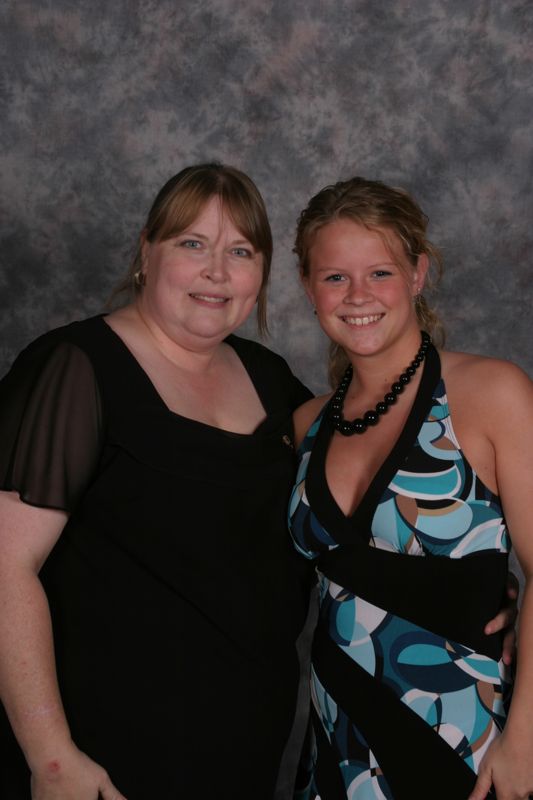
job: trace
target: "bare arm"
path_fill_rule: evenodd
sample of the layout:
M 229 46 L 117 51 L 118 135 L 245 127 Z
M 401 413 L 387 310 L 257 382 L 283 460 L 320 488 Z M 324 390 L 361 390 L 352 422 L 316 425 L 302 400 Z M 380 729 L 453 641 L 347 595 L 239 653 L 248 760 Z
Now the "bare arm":
M 0 492 L 0 695 L 15 734 L 32 772 L 32 797 L 36 800 L 97 800 L 100 794 L 106 800 L 122 800 L 122 795 L 114 788 L 104 770 L 77 749 L 71 739 L 57 684 L 51 623 L 47 599 L 37 574 L 58 539 L 67 520 L 66 512 L 33 507 L 22 502 L 16 493 Z
M 295 446 L 299 447 L 305 436 L 309 428 L 331 395 L 314 397 L 296 409 L 293 415 L 293 419 L 295 436 Z
M 531 722 L 533 718 L 533 533 L 532 529 L 533 511 L 533 383 L 519 370 L 511 367 L 495 390 L 487 414 L 492 418 L 491 439 L 495 451 L 498 488 L 514 547 L 525 577 L 525 587 L 521 611 L 516 682 L 509 716 L 503 733 L 492 745 L 482 762 L 478 780 L 470 800 L 482 800 L 493 782 L 499 800 L 521 800 L 533 792 L 533 726 Z

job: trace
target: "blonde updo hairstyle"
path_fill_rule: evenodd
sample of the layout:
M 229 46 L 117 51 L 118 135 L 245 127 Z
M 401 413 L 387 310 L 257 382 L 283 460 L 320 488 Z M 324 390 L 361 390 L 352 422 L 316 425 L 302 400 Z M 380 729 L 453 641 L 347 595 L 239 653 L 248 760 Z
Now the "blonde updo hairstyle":
M 367 180 L 361 177 L 355 177 L 326 187 L 313 197 L 298 219 L 294 252 L 298 255 L 300 273 L 303 279 L 309 276 L 309 256 L 317 231 L 326 225 L 339 219 L 348 219 L 378 233 L 391 253 L 393 253 L 388 233 L 392 231 L 398 239 L 409 262 L 415 267 L 419 256 L 423 254 L 427 255 L 436 275 L 433 279 L 426 277 L 426 288 L 434 288 L 442 272 L 442 260 L 439 252 L 426 237 L 428 218 L 410 195 L 404 190 L 388 186 L 380 181 Z M 428 332 L 437 346 L 444 343 L 444 330 L 437 314 L 429 305 L 425 297 L 420 294 L 415 299 L 416 316 L 420 327 Z M 348 358 L 342 346 L 331 342 L 329 356 L 329 376 L 332 387 L 337 385 L 348 365 Z
M 130 299 L 142 292 L 143 286 L 136 278 L 142 267 L 141 241 L 160 242 L 175 237 L 191 225 L 211 198 L 218 197 L 222 206 L 240 232 L 262 256 L 263 266 L 262 281 L 257 301 L 257 323 L 260 334 L 268 333 L 266 309 L 267 299 L 267 287 L 270 273 L 273 249 L 272 234 L 264 202 L 254 182 L 244 173 L 233 167 L 217 163 L 205 163 L 185 168 L 166 182 L 157 195 L 149 212 L 131 265 L 124 279 L 117 287 L 112 295 L 111 302 L 120 294 L 127 293 Z

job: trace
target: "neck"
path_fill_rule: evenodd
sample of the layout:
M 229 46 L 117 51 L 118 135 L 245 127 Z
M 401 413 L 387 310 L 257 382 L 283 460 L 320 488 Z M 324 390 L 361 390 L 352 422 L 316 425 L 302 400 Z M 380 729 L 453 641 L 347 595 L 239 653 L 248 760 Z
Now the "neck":
M 348 395 L 352 396 L 360 393 L 371 394 L 388 388 L 398 377 L 412 361 L 420 346 L 421 340 L 421 333 L 418 328 L 402 338 L 401 342 L 380 352 L 369 355 L 352 355 L 350 359 L 353 372 L 353 376 Z
M 143 307 L 142 303 L 138 301 L 123 310 L 133 328 L 138 331 L 140 338 L 174 367 L 199 376 L 207 374 L 219 362 L 222 342 L 218 339 L 214 341 L 210 340 L 202 341 L 179 341 L 167 332 Z
M 397 400 L 414 378 L 419 379 L 417 374 L 430 345 L 430 337 L 425 333 L 421 333 L 418 349 L 412 358 L 396 377 L 381 400 L 376 403 L 375 396 L 372 400 L 374 405 L 369 407 L 363 415 L 350 420 L 346 419 L 344 415 L 345 400 L 350 399 L 347 395 L 353 376 L 353 364 L 349 367 L 332 397 L 329 404 L 329 415 L 334 428 L 345 436 L 365 433 L 369 428 L 378 424 L 380 419 Z M 364 395 L 364 391 L 360 385 L 352 396 L 358 396 L 359 403 Z

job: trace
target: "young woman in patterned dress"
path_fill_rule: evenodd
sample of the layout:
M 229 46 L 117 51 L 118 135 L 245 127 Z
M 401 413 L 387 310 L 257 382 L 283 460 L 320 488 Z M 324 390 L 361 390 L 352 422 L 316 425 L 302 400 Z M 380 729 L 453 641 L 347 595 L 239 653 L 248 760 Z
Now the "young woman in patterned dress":
M 295 413 L 300 468 L 290 507 L 291 531 L 299 552 L 316 563 L 320 584 L 320 610 L 312 657 L 313 722 L 317 747 L 311 798 L 318 792 L 323 800 L 428 800 L 482 800 L 495 789 L 498 800 L 524 800 L 533 789 L 533 536 L 533 383 L 512 363 L 439 349 L 439 327 L 422 294 L 431 261 L 439 262 L 438 254 L 426 238 L 426 217 L 408 194 L 375 181 L 356 178 L 327 187 L 314 197 L 300 216 L 295 247 L 305 289 L 331 342 L 331 371 L 337 390 L 330 396 L 312 399 Z M 517 679 L 509 712 L 510 677 L 503 661 L 500 635 L 486 636 L 483 628 L 502 598 L 511 538 L 525 575 Z

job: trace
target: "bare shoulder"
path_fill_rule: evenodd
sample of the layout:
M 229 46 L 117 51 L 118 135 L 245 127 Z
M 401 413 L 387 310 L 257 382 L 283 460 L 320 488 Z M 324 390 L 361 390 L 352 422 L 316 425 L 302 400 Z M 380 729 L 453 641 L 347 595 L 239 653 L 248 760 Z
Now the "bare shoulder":
M 459 352 L 441 351 L 442 370 L 447 389 L 470 403 L 483 408 L 485 412 L 493 411 L 500 413 L 504 411 L 508 413 L 527 408 L 533 411 L 533 382 L 523 369 L 509 361 Z
M 295 437 L 296 447 L 300 444 L 304 438 L 309 428 L 325 404 L 330 398 L 332 394 L 328 394 L 312 398 L 295 410 L 293 418 L 294 422 Z

